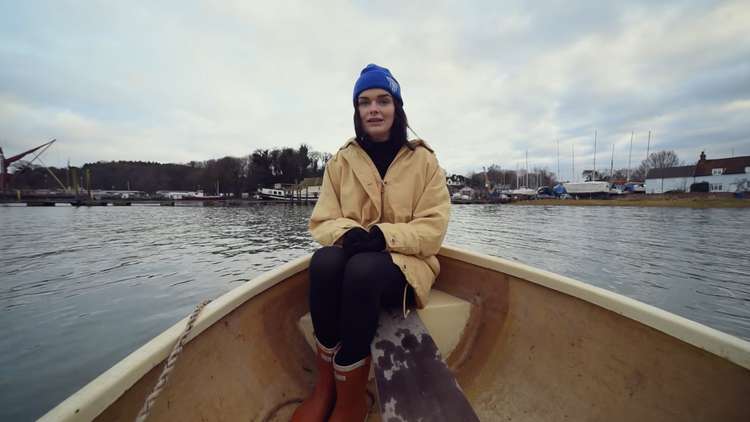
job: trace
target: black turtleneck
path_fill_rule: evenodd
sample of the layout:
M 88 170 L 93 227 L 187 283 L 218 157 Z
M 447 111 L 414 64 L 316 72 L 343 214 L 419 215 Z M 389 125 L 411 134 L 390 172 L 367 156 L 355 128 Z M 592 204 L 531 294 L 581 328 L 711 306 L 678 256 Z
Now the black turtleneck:
M 386 171 L 403 145 L 403 143 L 392 142 L 391 140 L 380 142 L 375 142 L 368 139 L 358 139 L 359 144 L 367 153 L 370 158 L 377 168 L 381 178 L 385 178 Z

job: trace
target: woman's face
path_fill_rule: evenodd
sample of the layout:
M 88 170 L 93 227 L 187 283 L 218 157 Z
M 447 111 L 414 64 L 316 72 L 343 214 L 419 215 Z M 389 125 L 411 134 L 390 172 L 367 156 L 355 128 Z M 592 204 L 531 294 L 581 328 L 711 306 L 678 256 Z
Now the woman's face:
M 358 111 L 364 131 L 375 141 L 387 141 L 394 121 L 395 110 L 395 106 L 393 98 L 386 90 L 378 88 L 367 89 L 358 95 Z

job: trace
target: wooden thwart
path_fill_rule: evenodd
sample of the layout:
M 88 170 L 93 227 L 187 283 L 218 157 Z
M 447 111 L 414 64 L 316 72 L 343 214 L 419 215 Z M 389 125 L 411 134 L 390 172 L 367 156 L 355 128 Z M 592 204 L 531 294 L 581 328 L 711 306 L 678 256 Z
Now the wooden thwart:
M 400 309 L 384 310 L 380 316 L 379 327 L 371 346 L 372 360 L 377 387 L 378 400 L 380 404 L 381 420 L 410 422 L 415 421 L 480 421 L 466 398 L 452 373 L 443 361 L 435 343 L 416 312 L 412 312 L 404 319 Z

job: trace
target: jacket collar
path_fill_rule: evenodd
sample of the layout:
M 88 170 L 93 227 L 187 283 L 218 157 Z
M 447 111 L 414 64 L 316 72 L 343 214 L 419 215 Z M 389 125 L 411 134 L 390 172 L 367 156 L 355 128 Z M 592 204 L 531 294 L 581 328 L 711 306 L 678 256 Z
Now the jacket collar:
M 377 169 L 365 150 L 357 143 L 355 138 L 350 138 L 340 150 L 345 153 L 341 157 L 347 161 L 353 170 L 356 177 L 381 216 L 383 211 L 382 196 L 383 182 Z M 405 146 L 410 150 L 414 148 L 418 145 L 426 146 L 423 141 L 410 141 Z M 403 147 L 396 155 L 390 166 L 396 165 L 400 158 L 405 152 Z
M 426 148 L 430 152 L 434 153 L 434 151 L 424 140 L 420 139 L 414 139 L 416 140 L 411 140 L 406 143 L 406 145 L 409 149 L 414 150 L 419 146 Z M 339 149 L 342 150 L 347 148 L 353 144 L 359 145 L 356 140 L 357 139 L 353 137 L 348 139 L 346 143 Z
M 424 140 L 420 139 L 414 139 L 416 140 L 411 140 L 407 142 L 407 146 L 412 150 L 415 150 L 418 146 L 422 146 L 423 147 L 432 153 L 434 153 L 434 151 Z
M 351 145 L 353 144 L 357 144 L 356 139 L 357 138 L 351 137 L 353 138 L 349 138 L 343 146 L 338 149 L 341 150 L 345 149 Z

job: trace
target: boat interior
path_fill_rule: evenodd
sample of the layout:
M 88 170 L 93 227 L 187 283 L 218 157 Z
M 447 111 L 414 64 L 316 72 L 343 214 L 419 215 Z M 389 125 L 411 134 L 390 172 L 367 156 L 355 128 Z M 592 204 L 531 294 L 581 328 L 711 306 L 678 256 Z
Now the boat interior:
M 479 418 L 486 421 L 669 421 L 750 421 L 750 373 L 745 362 L 733 363 L 746 357 L 728 359 L 669 334 L 626 315 L 614 305 L 613 310 L 567 292 L 530 280 L 535 272 L 516 269 L 522 266 L 496 259 L 487 265 L 481 256 L 444 247 L 440 257 L 441 271 L 428 307 L 418 312 Z M 252 421 L 288 421 L 293 411 L 311 390 L 316 377 L 309 318 L 306 261 L 288 270 L 281 279 L 248 299 L 243 299 L 187 342 L 168 383 L 152 410 L 149 420 Z M 133 421 L 163 368 L 156 360 L 143 373 L 102 407 L 96 421 Z M 372 404 L 368 421 L 380 421 L 377 403 Z M 372 380 L 368 389 L 373 402 L 377 398 Z M 119 377 L 117 367 L 106 376 Z M 540 279 L 556 276 L 545 272 Z

